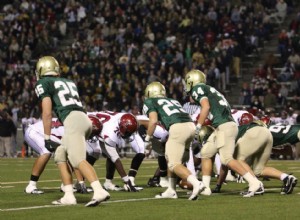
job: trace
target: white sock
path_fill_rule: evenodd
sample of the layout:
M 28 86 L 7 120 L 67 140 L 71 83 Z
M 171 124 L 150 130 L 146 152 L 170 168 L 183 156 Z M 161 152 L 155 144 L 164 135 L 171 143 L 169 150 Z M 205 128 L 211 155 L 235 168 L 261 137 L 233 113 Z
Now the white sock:
M 64 190 L 65 194 L 64 197 L 71 197 L 69 196 L 74 197 L 73 189 L 73 185 L 71 184 L 67 185 L 64 186 Z
M 29 185 L 32 186 L 36 187 L 37 182 L 35 181 L 31 181 L 30 180 Z
M 192 174 L 187 177 L 187 181 L 193 185 L 193 186 L 197 186 L 199 183 L 198 179 Z
M 253 176 L 250 172 L 247 172 L 244 176 L 243 174 L 243 178 L 250 184 L 253 184 L 256 180 L 257 182 L 257 178 Z
M 93 189 L 94 193 L 94 195 L 98 193 L 101 193 L 99 192 L 103 189 L 99 181 L 95 180 L 97 181 L 95 181 L 90 184 Z
M 282 173 L 280 177 L 280 180 L 283 181 L 288 175 L 289 174 L 283 173 Z
M 211 176 L 205 175 L 203 176 L 202 177 L 202 181 L 203 183 L 206 188 L 210 188 L 210 186 Z
M 111 179 L 107 179 L 106 178 L 105 183 L 111 183 L 112 185 L 112 180 Z

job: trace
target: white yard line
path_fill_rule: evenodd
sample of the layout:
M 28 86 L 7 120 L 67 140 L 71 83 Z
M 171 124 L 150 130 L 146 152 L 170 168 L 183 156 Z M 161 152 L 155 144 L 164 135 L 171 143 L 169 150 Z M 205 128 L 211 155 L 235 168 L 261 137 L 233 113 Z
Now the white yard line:
M 9 211 L 14 211 L 29 210 L 45 208 L 54 208 L 66 206 L 68 205 L 43 205 L 45 206 L 40 206 L 24 207 L 16 208 L 0 209 L 0 211 L 4 212 Z M 130 202 L 143 201 L 145 201 L 157 199 L 158 198 L 141 198 L 137 199 L 131 199 L 121 200 L 109 201 L 101 203 L 101 204 L 112 203 Z M 77 204 L 80 205 L 84 205 L 82 204 Z

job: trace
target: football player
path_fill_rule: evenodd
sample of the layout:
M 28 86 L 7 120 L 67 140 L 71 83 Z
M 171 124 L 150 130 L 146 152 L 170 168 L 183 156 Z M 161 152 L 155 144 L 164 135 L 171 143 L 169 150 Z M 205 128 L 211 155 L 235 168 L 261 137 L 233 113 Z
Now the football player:
M 284 149 L 284 148 L 287 144 L 290 145 L 294 145 L 295 147 L 295 158 L 298 159 L 300 155 L 300 136 L 299 131 L 300 125 L 297 124 L 293 125 L 274 125 L 271 118 L 267 116 L 264 116 L 259 119 L 262 121 L 267 125 L 272 134 L 273 138 L 273 150 Z
M 106 180 L 104 184 L 105 188 L 111 190 L 115 190 L 115 186 L 111 182 L 113 178 L 115 170 L 116 168 L 124 183 L 124 190 L 131 192 L 136 192 L 143 188 L 135 186 L 134 180 L 138 170 L 145 156 L 145 153 L 142 138 L 137 134 L 138 126 L 138 122 L 135 116 L 130 113 L 122 113 L 107 111 L 101 112 L 89 112 L 88 115 L 94 115 L 100 119 L 103 125 L 103 128 L 100 137 L 100 145 L 105 156 L 111 160 L 107 160 L 107 167 Z M 126 140 L 136 153 L 132 161 L 130 169 L 128 176 L 120 159 L 118 151 L 126 145 Z
M 167 174 L 167 162 L 165 156 L 165 144 L 168 138 L 169 133 L 168 132 L 162 125 L 158 125 L 155 129 L 153 134 L 153 138 L 151 139 L 152 145 L 152 150 L 154 150 L 158 155 L 158 164 L 159 166 L 155 173 L 153 177 L 149 179 L 148 184 L 148 186 L 159 187 L 157 186 L 164 187 L 168 187 L 169 185 Z M 149 119 L 147 116 L 143 115 L 136 115 L 137 119 L 139 123 L 139 131 L 138 131 L 144 142 L 146 136 L 146 132 L 149 124 Z M 151 154 L 151 151 L 148 151 L 147 154 Z
M 245 110 L 242 110 L 232 109 L 231 112 L 233 118 L 237 125 L 243 125 L 251 123 L 254 120 L 255 116 L 253 116 L 253 114 Z M 226 180 L 232 181 L 236 181 L 240 183 L 245 183 L 245 182 L 242 177 L 238 175 L 236 176 L 234 172 L 234 171 L 229 170 L 231 171 L 227 173 Z M 221 165 L 221 161 L 218 165 L 219 166 L 219 170 L 220 172 Z M 218 175 L 220 173 L 219 171 Z
M 25 128 L 24 140 L 39 156 L 35 161 L 33 166 L 29 183 L 24 191 L 28 194 L 43 194 L 44 192 L 37 188 L 37 183 L 47 164 L 52 154 L 51 152 L 46 149 L 44 142 L 44 130 L 42 121 L 38 121 L 38 122 L 27 126 L 26 130 Z M 97 140 L 100 133 L 102 129 L 102 125 L 99 119 L 90 115 L 89 117 L 93 124 L 93 129 L 92 133 L 86 143 L 87 156 L 87 160 L 92 166 L 100 155 L 101 151 L 100 146 Z M 61 139 L 64 133 L 64 128 L 62 123 L 56 118 L 52 118 L 50 139 L 60 145 L 61 143 Z M 77 192 L 86 193 L 86 188 L 84 183 L 83 178 L 78 169 L 75 173 L 78 181 L 77 188 Z
M 41 105 L 41 112 L 44 130 L 45 147 L 51 152 L 55 152 L 54 160 L 59 168 L 64 186 L 65 194 L 61 199 L 52 202 L 52 204 L 59 205 L 72 205 L 77 204 L 77 202 L 73 192 L 72 175 L 69 169 L 67 161 L 69 161 L 73 168 L 78 168 L 85 178 L 89 181 L 94 193 L 91 201 L 90 201 L 84 206 L 88 207 L 95 206 L 110 198 L 110 194 L 102 188 L 94 168 L 85 160 L 86 154 L 86 140 L 92 132 L 92 123 L 86 114 L 83 106 L 80 100 L 77 87 L 74 82 L 68 79 L 60 77 L 60 67 L 58 62 L 53 56 L 44 56 L 39 59 L 36 65 L 36 76 L 38 81 L 35 86 L 35 91 Z M 58 146 L 51 139 L 52 110 L 55 112 L 59 120 L 63 123 L 65 131 L 62 140 L 62 145 Z
M 252 114 L 249 112 L 245 110 L 242 110 L 232 109 L 231 112 L 233 118 L 237 125 L 243 125 L 248 124 L 252 122 L 253 122 L 254 118 L 253 114 Z
M 233 158 L 233 154 L 235 146 L 235 139 L 238 133 L 238 128 L 231 114 L 231 107 L 223 95 L 214 88 L 206 84 L 206 77 L 204 73 L 196 69 L 188 72 L 185 77 L 184 84 L 185 92 L 192 97 L 195 102 L 201 106 L 201 110 L 196 127 L 196 137 L 198 137 L 201 127 L 207 118 L 212 121 L 212 125 L 215 129 L 214 133 L 215 139 L 209 138 L 207 142 L 203 146 L 201 150 L 202 176 L 203 174 L 202 180 L 206 188 L 202 193 L 204 195 L 211 195 L 210 185 L 212 169 L 212 159 L 216 153 L 219 153 L 222 164 L 227 166 L 232 170 L 236 172 L 249 182 L 249 192 L 243 197 L 252 197 L 256 191 L 260 188 L 262 184 L 252 173 L 248 166 L 241 161 L 238 161 Z
M 272 125 L 268 126 L 268 127 L 272 134 L 273 138 L 273 149 L 277 149 L 287 144 L 294 145 L 295 145 L 295 156 L 297 159 L 297 151 L 299 151 L 300 147 L 300 125 L 296 125 Z
M 156 127 L 159 122 L 165 127 L 169 134 L 165 149 L 165 155 L 168 163 L 169 177 L 169 186 L 166 191 L 155 197 L 158 198 L 171 198 L 176 199 L 177 195 L 176 190 L 177 176 L 182 179 L 187 179 L 188 182 L 193 185 L 193 190 L 188 200 L 195 200 L 198 198 L 198 194 L 205 188 L 202 182 L 197 179 L 183 164 L 183 163 L 187 161 L 189 157 L 189 148 L 195 136 L 195 126 L 189 114 L 184 111 L 180 103 L 176 100 L 166 97 L 166 91 L 164 86 L 158 82 L 152 82 L 145 88 L 145 98 L 143 108 L 143 113 L 149 117 L 149 122 L 145 139 L 145 149 L 151 149 L 152 144 L 151 141 Z
M 273 144 L 273 139 L 272 135 L 270 131 L 265 124 L 260 121 L 254 121 L 249 124 L 244 125 L 240 125 L 239 128 L 234 156 L 238 160 L 247 161 L 248 164 L 253 167 L 253 171 L 256 176 L 261 177 L 268 177 L 278 179 L 283 182 L 283 186 L 280 194 L 288 194 L 292 193 L 293 189 L 297 183 L 297 179 L 293 175 L 289 175 L 272 167 L 266 166 L 270 156 Z M 224 179 L 224 173 L 221 174 L 214 192 L 220 192 L 221 184 Z M 254 194 L 263 194 L 264 192 L 263 186 Z
M 201 162 L 200 153 L 200 147 L 201 147 L 197 139 L 194 139 L 192 146 L 190 148 L 190 156 L 189 160 L 186 164 L 187 168 L 193 173 L 191 174 L 197 175 L 196 172 L 196 167 L 199 171 Z M 193 121 L 194 122 L 196 122 L 198 117 L 199 117 L 201 107 L 195 103 L 194 102 L 190 96 L 189 97 L 189 102 L 187 102 L 183 105 L 183 109 L 189 114 Z

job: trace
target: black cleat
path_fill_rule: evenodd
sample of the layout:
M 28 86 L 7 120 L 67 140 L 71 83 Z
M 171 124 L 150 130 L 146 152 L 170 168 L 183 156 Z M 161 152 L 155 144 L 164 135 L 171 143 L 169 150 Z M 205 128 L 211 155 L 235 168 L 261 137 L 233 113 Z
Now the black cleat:
M 159 177 L 152 177 L 154 178 L 150 178 L 147 184 L 149 187 L 159 187 L 160 186 L 159 182 L 160 184 L 160 180 Z
M 291 175 L 287 176 L 283 181 L 283 186 L 281 192 L 282 195 L 290 194 L 294 191 L 293 190 L 297 183 L 297 178 L 295 176 Z

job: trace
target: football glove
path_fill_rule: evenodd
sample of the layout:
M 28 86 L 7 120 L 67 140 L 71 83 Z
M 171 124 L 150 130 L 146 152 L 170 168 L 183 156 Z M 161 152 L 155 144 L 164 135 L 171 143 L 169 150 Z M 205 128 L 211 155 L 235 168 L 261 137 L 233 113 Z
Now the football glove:
M 130 180 L 126 181 L 128 182 L 124 182 L 124 187 L 125 191 L 132 192 L 138 192 L 138 191 L 132 184 Z
M 147 135 L 145 138 L 144 144 L 145 154 L 150 154 L 152 149 L 152 147 L 151 136 Z
M 53 152 L 55 152 L 56 148 L 61 145 L 49 139 L 45 139 L 45 146 L 48 151 L 52 153 Z
M 201 125 L 199 124 L 197 124 L 195 132 L 195 139 L 198 140 L 199 140 L 199 133 L 201 129 Z

